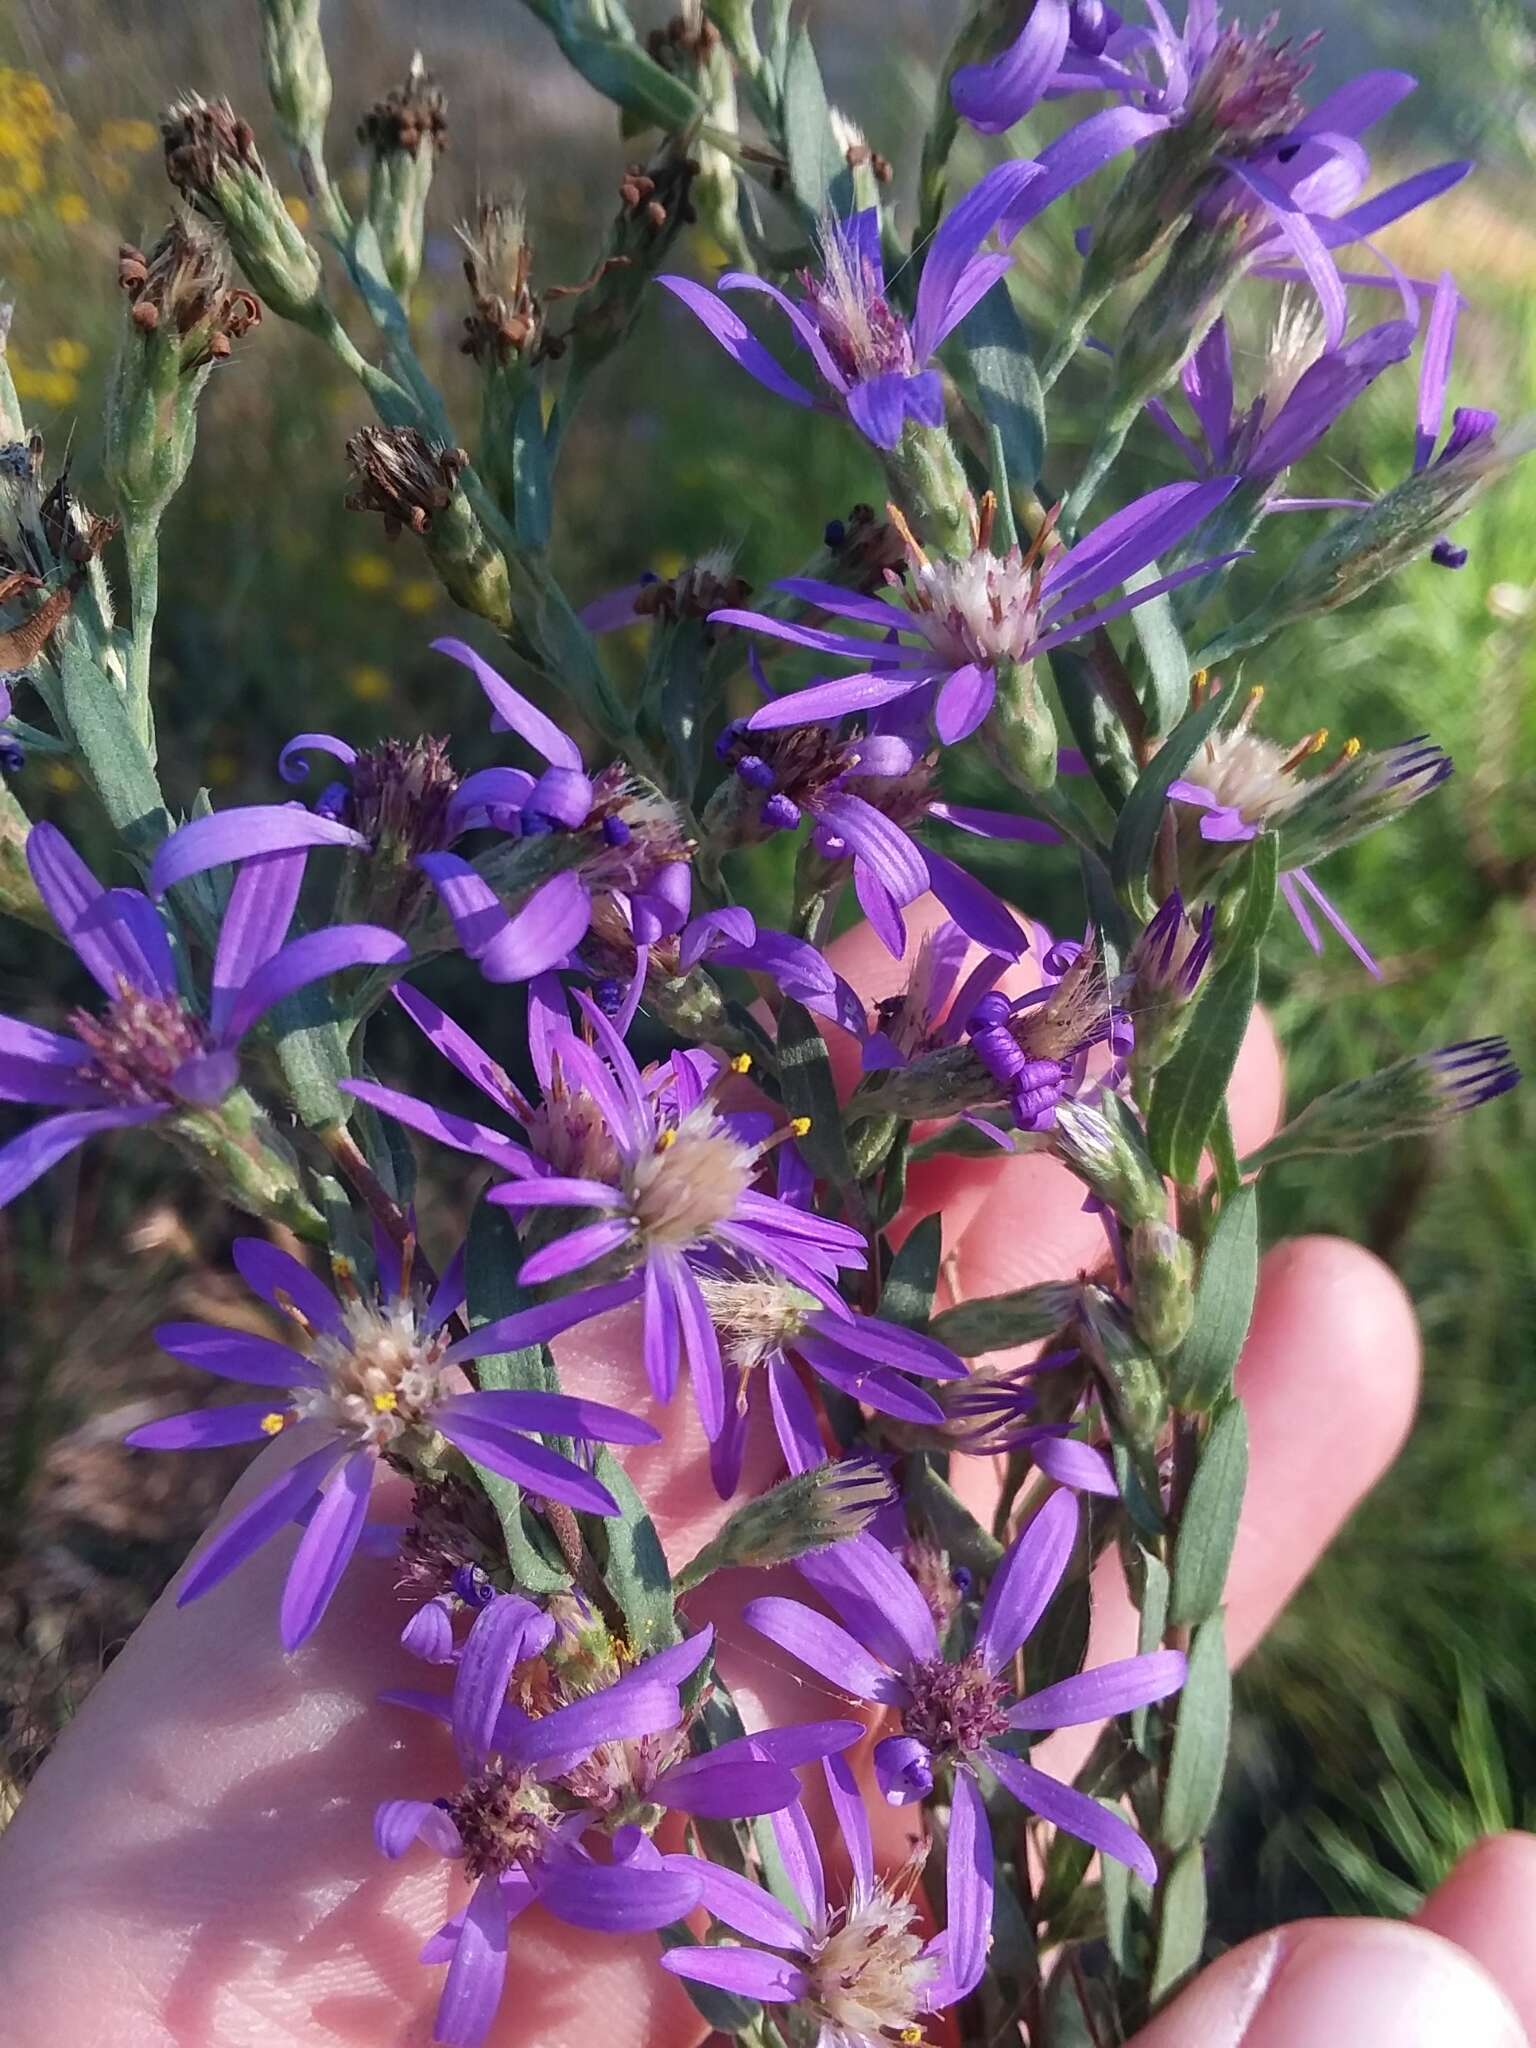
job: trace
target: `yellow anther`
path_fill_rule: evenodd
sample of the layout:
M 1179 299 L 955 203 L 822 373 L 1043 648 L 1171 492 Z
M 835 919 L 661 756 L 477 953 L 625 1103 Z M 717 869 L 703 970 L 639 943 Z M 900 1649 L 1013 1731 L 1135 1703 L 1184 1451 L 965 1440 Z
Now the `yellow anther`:
M 372 1395 L 372 1406 L 378 1413 L 385 1414 L 394 1412 L 398 1406 L 398 1395 L 393 1391 L 383 1391 Z
M 742 1053 L 733 1057 L 729 1062 L 730 1071 L 738 1075 L 744 1075 L 751 1070 L 753 1063 L 752 1055 L 746 1053 Z
M 904 2048 L 919 2048 L 924 2038 L 922 2029 L 915 2025 L 904 2028 L 899 2037 L 900 2043 L 904 2044 Z
M 677 1141 L 677 1133 L 675 1129 L 668 1128 L 662 1130 L 657 1136 L 655 1148 L 657 1152 L 664 1152 L 670 1149 Z
M 1256 684 L 1249 690 L 1249 702 L 1251 706 L 1256 707 L 1263 702 L 1266 694 L 1266 685 Z
M 1358 737 L 1352 736 L 1345 741 L 1341 750 L 1341 758 L 1346 761 L 1356 759 L 1362 750 L 1362 743 Z
M 274 1411 L 261 1418 L 260 1426 L 263 1433 L 274 1437 L 285 1428 L 288 1417 L 282 1412 Z
M 790 1120 L 789 1129 L 792 1136 L 799 1139 L 807 1135 L 812 1127 L 812 1119 L 807 1116 L 797 1116 Z
M 1309 753 L 1315 754 L 1321 751 L 1326 746 L 1329 736 L 1329 728 L 1320 728 L 1311 737 L 1308 747 Z
M 1203 691 L 1209 682 L 1209 670 L 1203 667 L 1196 670 L 1191 677 L 1192 688 L 1197 692 Z

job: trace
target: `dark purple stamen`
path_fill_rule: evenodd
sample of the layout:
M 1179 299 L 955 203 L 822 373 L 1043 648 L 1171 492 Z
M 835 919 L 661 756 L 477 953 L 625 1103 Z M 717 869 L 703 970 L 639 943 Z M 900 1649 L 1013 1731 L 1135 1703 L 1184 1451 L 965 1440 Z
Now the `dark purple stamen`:
M 486 1606 L 494 1596 L 494 1588 L 484 1572 L 476 1565 L 461 1565 L 454 1573 L 452 1579 L 452 1590 L 464 1605 L 477 1610 Z
M 617 1017 L 624 1005 L 624 990 L 620 982 L 613 978 L 605 978 L 594 983 L 592 991 L 593 1000 L 601 1012 L 611 1018 Z
M 604 840 L 608 846 L 616 848 L 628 846 L 633 836 L 629 827 L 622 818 L 615 814 L 611 814 L 603 819 L 601 829 Z
M 26 755 L 23 746 L 12 735 L 0 735 L 0 771 L 7 775 L 19 774 L 26 764 Z
M 1458 570 L 1466 566 L 1469 556 L 1469 550 L 1463 546 L 1456 545 L 1445 539 L 1437 541 L 1431 551 L 1431 560 L 1435 565 L 1445 569 Z
M 339 823 L 346 822 L 351 803 L 351 793 L 347 783 L 335 781 L 325 786 L 317 798 L 313 807 L 315 814 Z
M 557 828 L 555 821 L 545 814 L 524 809 L 520 814 L 521 836 L 530 837 L 539 837 L 551 835 Z
M 790 830 L 798 826 L 801 820 L 800 807 L 782 793 L 775 793 L 765 798 L 760 815 L 763 824 L 771 830 Z
M 743 756 L 735 765 L 735 775 L 750 787 L 769 792 L 774 788 L 777 778 L 774 768 L 761 755 L 749 754 Z

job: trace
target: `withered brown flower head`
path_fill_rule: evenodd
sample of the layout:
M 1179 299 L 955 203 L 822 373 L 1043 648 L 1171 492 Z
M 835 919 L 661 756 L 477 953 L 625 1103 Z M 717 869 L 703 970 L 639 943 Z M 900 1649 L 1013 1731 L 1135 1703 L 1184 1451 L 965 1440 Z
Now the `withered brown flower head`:
M 906 546 L 899 531 L 866 502 L 854 505 L 846 520 L 832 520 L 824 531 L 825 544 L 854 589 L 870 593 L 881 591 L 887 586 L 886 570 L 899 571 L 907 566 Z
M 675 577 L 645 582 L 634 598 L 635 613 L 671 624 L 683 618 L 705 619 L 715 610 L 742 605 L 750 594 L 752 585 L 733 571 L 729 551 L 721 550 L 710 553 L 682 569 Z
M 357 482 L 345 500 L 348 509 L 380 513 L 390 538 L 406 527 L 419 534 L 427 534 L 435 517 L 445 511 L 452 502 L 468 458 L 465 450 L 434 445 L 415 429 L 368 426 L 347 439 L 346 452 Z
M 357 129 L 358 140 L 368 144 L 377 156 L 399 151 L 416 157 L 424 142 L 432 153 L 440 155 L 446 150 L 448 131 L 445 96 L 425 67 L 420 52 L 416 52 L 403 85 L 393 89 L 365 113 Z
M 248 290 L 230 287 L 224 246 L 192 217 L 177 217 L 171 223 L 147 255 L 133 244 L 121 244 L 118 256 L 119 285 L 129 298 L 133 324 L 147 334 L 170 328 L 188 344 L 182 367 L 192 370 L 229 356 L 231 346 L 261 322 L 261 304 Z
M 671 224 L 691 225 L 697 218 L 689 196 L 694 178 L 698 175 L 699 163 L 691 157 L 668 155 L 649 166 L 634 164 L 627 167 L 618 187 L 623 217 L 659 234 Z
M 167 173 L 173 185 L 201 210 L 208 210 L 201 204 L 212 196 L 219 171 L 241 166 L 259 177 L 266 175 L 250 124 L 237 115 L 226 98 L 210 103 L 194 93 L 175 103 L 162 117 L 161 130 Z
M 463 268 L 474 302 L 474 312 L 465 318 L 462 350 L 484 363 L 523 354 L 537 361 L 542 353 L 543 309 L 531 286 L 533 251 L 521 206 L 486 199 L 479 204 L 474 224 L 463 223 L 457 231 L 465 250 Z

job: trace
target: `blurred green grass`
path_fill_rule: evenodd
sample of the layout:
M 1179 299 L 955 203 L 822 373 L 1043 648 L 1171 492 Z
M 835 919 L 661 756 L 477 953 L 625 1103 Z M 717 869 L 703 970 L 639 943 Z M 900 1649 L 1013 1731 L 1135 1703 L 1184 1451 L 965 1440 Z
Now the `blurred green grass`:
M 1427 1345 L 1424 1405 L 1408 1449 L 1244 1674 L 1219 1926 L 1228 1935 L 1299 1906 L 1405 1905 L 1490 1815 L 1518 1816 L 1536 1768 L 1530 1646 L 1536 1641 L 1536 1178 L 1536 1094 L 1527 1087 L 1436 1140 L 1273 1176 L 1265 1230 L 1332 1229 L 1367 1242 L 1398 1269 L 1419 1306 Z M 1283 635 L 1247 673 L 1270 686 L 1265 719 L 1276 736 L 1322 724 L 1376 746 L 1426 730 L 1457 757 L 1457 778 L 1402 824 L 1330 862 L 1323 880 L 1385 965 L 1379 987 L 1337 946 L 1315 962 L 1296 933 L 1281 937 L 1265 992 L 1288 1047 L 1293 1100 L 1417 1048 L 1497 1029 L 1536 1065 L 1536 566 L 1536 466 L 1529 465 L 1459 529 L 1472 561 L 1456 575 L 1423 564 L 1354 609 Z M 270 319 L 208 392 L 194 472 L 167 517 L 156 677 L 169 791 L 182 803 L 205 781 L 222 803 L 271 798 L 277 749 L 296 727 L 330 727 L 361 743 L 393 730 L 452 730 L 467 766 L 481 743 L 479 709 L 426 644 L 455 623 L 420 555 L 344 511 L 343 438 L 367 416 L 355 389 L 305 340 Z M 10 1335 L 0 1386 L 0 1619 L 16 1636 L 5 1690 L 19 1715 L 29 1665 L 130 1625 L 172 1568 L 214 1495 L 166 1505 L 101 1541 L 101 1508 L 79 1498 L 79 1445 L 155 1371 L 148 1327 L 167 1299 L 219 1289 L 225 1254 L 196 1193 L 155 1155 L 125 1145 L 91 1155 L 0 1218 L 0 1300 Z M 69 65 L 25 9 L 1 27 L 0 276 L 18 303 L 11 355 L 32 414 L 90 496 L 99 452 L 99 397 L 120 315 L 113 288 L 118 236 L 152 239 L 166 207 L 149 117 L 182 82 L 232 92 L 282 162 L 261 106 L 248 8 L 175 14 L 130 37 L 86 5 L 60 10 L 90 61 Z M 727 540 L 758 584 L 810 552 L 826 519 L 880 493 L 875 466 L 832 423 L 791 414 L 733 376 L 704 339 L 658 306 L 574 434 L 562 478 L 558 558 L 578 600 Z M 465 423 L 472 419 L 449 222 L 522 167 L 550 276 L 583 272 L 624 156 L 591 106 L 544 111 L 547 72 L 523 74 L 475 23 L 457 26 L 445 68 L 472 140 L 449 163 L 419 316 L 425 357 Z M 1536 406 L 1536 251 L 1527 180 L 1506 167 L 1393 246 L 1417 276 L 1453 261 L 1477 312 L 1468 322 L 1458 396 L 1517 412 Z M 1408 465 L 1414 400 L 1409 372 L 1386 378 L 1335 437 L 1311 488 L 1387 487 Z M 344 11 L 333 51 L 342 116 L 402 73 L 409 42 Z M 0 932 L 0 1003 L 37 1012 L 76 995 L 62 952 Z M 897 35 L 861 89 L 897 132 L 922 100 L 914 41 Z M 1072 914 L 1069 865 L 1030 853 L 995 876 L 1028 909 L 1059 922 Z M 1024 251 L 1024 302 L 1045 320 L 1066 276 L 1065 227 Z M 1065 472 L 1092 428 L 1092 368 L 1067 385 L 1051 463 Z M 84 818 L 70 772 L 39 761 L 21 779 L 30 810 Z M 58 1573 L 59 1600 L 80 1597 L 91 1627 L 74 1635 L 37 1591 L 63 1550 L 86 1574 Z M 1151 429 L 1130 450 L 1146 482 L 1167 472 Z M 126 1460 L 101 1466 L 98 1493 L 139 1484 Z M 1265 538 L 1283 551 L 1310 528 L 1301 518 Z

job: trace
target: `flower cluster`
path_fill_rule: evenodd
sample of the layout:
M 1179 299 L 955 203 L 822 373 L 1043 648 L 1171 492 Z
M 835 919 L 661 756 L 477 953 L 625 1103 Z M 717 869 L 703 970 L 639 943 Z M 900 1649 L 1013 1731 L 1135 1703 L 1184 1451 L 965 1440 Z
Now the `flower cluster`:
M 937 2014 L 966 2041 L 1009 2037 L 1077 1994 L 1077 1952 L 1110 1908 L 1124 1934 L 1093 1962 L 1094 2038 L 1121 2038 L 1170 1980 L 1156 1886 L 1182 1874 L 1180 1957 L 1200 1947 L 1191 1872 L 1223 1767 L 1219 1557 L 1238 1519 L 1242 1415 L 1232 1378 L 1253 1302 L 1255 1193 L 1275 1161 L 1440 1128 L 1515 1084 L 1504 1042 L 1473 1035 L 1323 1094 L 1242 1159 L 1224 1103 L 1281 904 L 1318 949 L 1320 917 L 1380 972 L 1311 869 L 1444 787 L 1452 762 L 1428 736 L 1331 743 L 1279 629 L 1415 559 L 1464 563 L 1448 525 L 1518 449 L 1483 408 L 1447 410 L 1461 294 L 1406 278 L 1371 239 L 1466 168 L 1420 170 L 1367 200 L 1364 133 L 1413 83 L 1375 72 L 1308 102 L 1312 46 L 1222 21 L 1216 0 L 1122 14 L 1093 0 L 976 10 L 923 156 L 923 230 L 905 238 L 883 161 L 827 103 L 805 36 L 758 46 L 748 5 L 689 10 L 645 47 L 548 12 L 569 59 L 661 145 L 625 175 L 619 220 L 584 286 L 534 290 L 520 206 L 485 206 L 467 264 L 483 446 L 460 448 L 409 338 L 444 100 L 421 65 L 361 123 L 373 170 L 358 221 L 322 161 L 330 83 L 313 6 L 267 0 L 267 60 L 281 127 L 389 350 L 368 364 L 329 305 L 325 275 L 232 107 L 188 98 L 164 122 L 169 175 L 188 206 L 148 256 L 124 246 L 125 338 L 106 444 L 131 564 L 132 627 L 115 628 L 95 520 L 20 435 L 0 458 L 1 714 L 8 776 L 4 907 L 57 928 L 97 993 L 67 1018 L 0 1017 L 0 1097 L 47 1112 L 0 1149 L 0 1205 L 95 1134 L 154 1125 L 220 1196 L 265 1226 L 231 1251 L 259 1309 L 156 1331 L 169 1355 L 254 1393 L 139 1423 L 127 1441 L 144 1454 L 271 1441 L 247 1496 L 189 1563 L 176 1597 L 196 1601 L 270 1543 L 286 1561 L 277 1637 L 292 1654 L 321 1626 L 343 1577 L 425 1679 L 386 1696 L 442 1733 L 436 1776 L 394 1784 L 380 1756 L 378 1850 L 450 1865 L 433 2039 L 466 2048 L 491 2037 L 530 1905 L 600 1934 L 660 1933 L 657 1955 L 717 2030 L 826 2048 L 914 2045 Z M 433 732 L 295 734 L 265 802 L 174 815 L 158 786 L 150 689 L 155 531 L 186 466 L 204 383 L 261 312 L 228 265 L 359 375 L 381 416 L 349 441 L 354 493 L 502 646 L 434 641 L 480 693 L 440 666 Z M 889 504 L 827 519 L 820 552 L 752 597 L 742 538 L 577 608 L 554 575 L 556 457 L 589 378 L 648 306 L 690 347 L 678 303 L 774 398 L 856 430 Z M 932 1161 L 1047 1154 L 1104 1229 L 1097 1263 L 1012 1292 L 966 1300 Z M 1358 501 L 1293 481 L 1364 392 L 1398 374 L 1415 422 L 1405 481 Z M 1033 222 L 1121 158 L 1119 185 L 1078 235 L 1065 321 L 1037 366 L 1008 281 Z M 35 749 L 77 758 L 144 887 L 102 884 L 59 829 L 20 812 Z M 756 1726 L 694 1595 L 712 1584 L 751 1646 L 815 1688 L 805 1720 Z M 652 1519 L 646 1451 L 668 1433 L 706 1459 L 720 1505 L 691 1558 Z M 1096 108 L 943 205 L 956 125 L 998 134 L 1048 98 Z M 1093 1562 L 1117 1550 L 1140 1610 L 1140 1653 L 1104 1661 L 1087 1648 Z M 1045 441 L 1045 398 L 1079 350 L 1109 391 L 1087 460 Z M 1085 882 L 1068 937 L 1024 915 L 1035 848 L 1059 885 L 1070 850 Z M 734 264 L 711 285 L 669 270 L 695 202 Z M 1133 493 L 1114 468 L 1129 434 L 1170 445 L 1188 475 Z M 1296 568 L 1270 574 L 1271 515 L 1333 513 Z M 1269 691 L 1198 651 L 1276 628 Z M 849 898 L 890 958 L 831 944 Z M 617 1402 L 588 1397 L 576 1335 L 608 1361 Z M 1242 388 L 1233 336 L 1270 334 L 1261 381 Z M 1267 576 L 1274 594 L 1234 629 L 1230 591 Z M 737 309 L 767 299 L 793 369 Z M 909 1855 L 876 1847 L 879 1807 L 901 1810 Z M 1047 1737 L 1102 1727 L 1075 1772 Z M 548 308 L 580 292 L 581 316 L 555 335 Z M 767 142 L 740 141 L 738 81 Z M 748 1575 L 793 1565 L 794 1597 Z M 13 718 L 30 688 L 53 729 Z M 374 1510 L 410 1491 L 404 1528 Z

